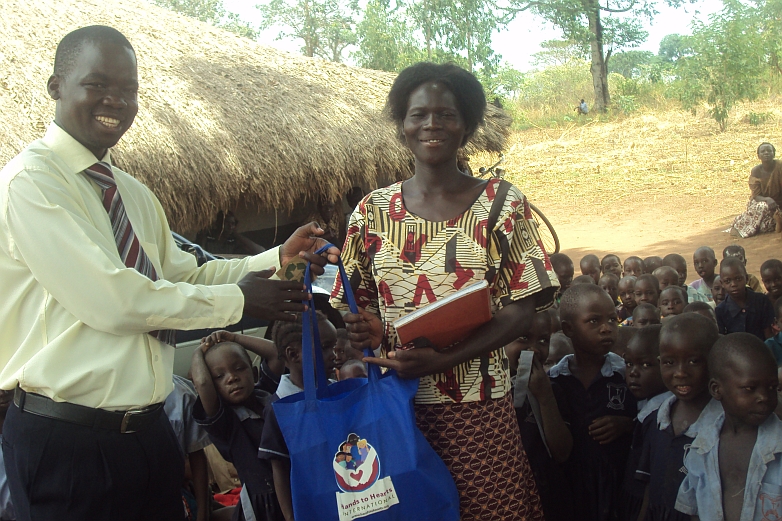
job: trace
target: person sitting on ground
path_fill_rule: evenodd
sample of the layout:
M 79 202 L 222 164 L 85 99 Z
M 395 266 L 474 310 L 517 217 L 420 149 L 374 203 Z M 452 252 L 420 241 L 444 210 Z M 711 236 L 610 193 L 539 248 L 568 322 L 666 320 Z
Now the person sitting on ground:
M 686 280 L 688 271 L 686 261 L 684 257 L 675 253 L 666 255 L 663 259 L 663 266 L 669 266 L 675 269 L 678 274 L 678 285 L 686 289 L 687 290 Z
M 584 115 L 588 114 L 588 107 L 584 99 L 581 99 L 579 104 L 575 109 L 575 110 L 578 114 L 579 115 Z
M 675 269 L 669 266 L 662 266 L 654 270 L 653 275 L 658 279 L 660 291 L 670 286 L 678 286 L 679 274 Z
M 715 311 L 711 304 L 706 302 L 698 301 L 694 301 L 696 302 L 691 302 L 686 305 L 681 313 L 689 313 L 691 312 L 700 314 L 711 320 L 717 325 L 717 321 Z
M 661 291 L 659 299 L 659 306 L 661 313 L 661 317 L 664 319 L 677 315 L 682 314 L 684 309 L 687 304 L 687 294 L 681 286 L 671 285 Z
M 601 266 L 599 258 L 593 254 L 588 254 L 581 259 L 580 264 L 580 268 L 582 275 L 588 275 L 592 277 L 595 284 L 598 284 L 601 273 Z
M 707 246 L 701 246 L 693 253 L 693 262 L 695 270 L 701 278 L 690 284 L 687 290 L 688 294 L 688 300 L 691 302 L 705 302 L 715 306 L 711 289 L 716 277 L 715 271 L 718 263 L 713 249 Z
M 746 270 L 740 258 L 736 257 L 727 257 L 720 263 L 720 278 L 727 294 L 725 300 L 717 306 L 716 312 L 720 333 L 725 334 L 737 332 L 746 332 L 751 333 L 764 340 L 772 336 L 772 325 L 775 321 L 773 306 L 763 294 L 755 292 L 746 286 Z
M 644 268 L 644 260 L 637 256 L 632 256 L 627 258 L 624 262 L 623 267 L 624 275 L 638 277 L 645 273 Z
M 605 273 L 599 280 L 598 286 L 605 291 L 611 297 L 613 302 L 615 306 L 618 306 L 618 284 L 619 280 L 617 276 L 612 273 Z
M 713 346 L 708 356 L 709 390 L 713 398 L 721 403 L 723 411 L 716 419 L 702 424 L 684 460 L 687 473 L 678 492 L 675 509 L 695 519 L 708 520 L 758 520 L 782 519 L 782 501 L 779 494 L 782 487 L 782 423 L 774 413 L 778 400 L 777 391 L 779 384 L 777 368 L 772 355 L 762 342 L 752 335 L 745 333 L 734 333 L 721 338 Z
M 613 254 L 607 254 L 601 261 L 601 270 L 603 274 L 612 273 L 616 276 L 618 281 L 622 276 L 623 271 L 622 268 L 622 264 L 620 259 L 617 255 Z
M 622 303 L 617 308 L 617 313 L 620 321 L 623 321 L 632 316 L 632 313 L 636 306 L 636 303 L 634 297 L 634 288 L 637 278 L 634 276 L 625 276 L 619 281 L 618 288 L 619 297 Z
M 650 256 L 643 259 L 644 269 L 644 274 L 651 274 L 658 268 L 662 266 L 663 259 L 658 256 Z
M 751 194 L 746 211 L 736 217 L 730 230 L 732 235 L 744 238 L 750 237 L 760 233 L 773 232 L 782 233 L 782 211 L 780 207 L 782 203 L 782 162 L 775 159 L 775 148 L 772 144 L 763 142 L 757 147 L 757 157 L 762 163 L 752 168 L 749 180 L 749 186 Z
M 718 274 L 713 281 L 711 291 L 714 301 L 715 307 L 725 300 L 725 291 L 720 278 Z
M 661 324 L 661 316 L 659 308 L 649 303 L 639 303 L 635 309 L 631 318 L 631 322 L 629 325 L 640 328 L 655 324 Z
M 746 253 L 744 248 L 737 244 L 732 244 L 724 248 L 722 256 L 723 256 L 723 260 L 728 257 L 738 257 L 742 262 L 746 270 L 747 260 Z M 747 273 L 747 286 L 756 292 L 763 292 L 760 280 L 753 274 Z
M 760 269 L 761 279 L 766 290 L 768 299 L 773 305 L 780 298 L 782 298 L 782 261 L 775 259 L 769 259 L 762 264 Z
M 782 332 L 779 332 L 775 335 L 765 340 L 765 343 L 772 352 L 776 360 L 777 365 L 782 365 Z M 775 325 L 777 329 L 782 330 L 782 296 L 774 303 L 775 319 Z
M 659 298 L 660 286 L 659 280 L 653 275 L 649 274 L 645 274 L 637 278 L 634 287 L 635 304 L 648 303 L 656 307 L 657 307 Z
M 237 254 L 256 255 L 265 251 L 267 249 L 256 243 L 237 231 L 239 222 L 232 211 L 225 211 L 220 210 L 217 214 L 213 223 L 209 229 L 203 230 L 197 234 L 196 243 L 203 247 L 207 251 L 211 253 L 222 254 Z
M 557 300 L 559 300 L 561 294 L 569 288 L 574 278 L 574 265 L 572 260 L 566 254 L 560 253 L 555 253 L 550 256 L 550 262 L 560 284 L 558 292 Z

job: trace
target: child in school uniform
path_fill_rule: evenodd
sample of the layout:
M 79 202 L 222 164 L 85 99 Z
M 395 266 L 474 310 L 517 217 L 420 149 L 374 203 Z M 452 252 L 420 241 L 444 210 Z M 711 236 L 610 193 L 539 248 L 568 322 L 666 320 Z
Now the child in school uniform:
M 659 336 L 662 325 L 656 324 L 638 329 L 628 344 L 624 357 L 626 368 L 626 381 L 629 390 L 637 400 L 638 413 L 633 421 L 633 439 L 626 467 L 624 482 L 624 491 L 626 495 L 625 519 L 635 521 L 638 517 L 642 506 L 645 489 L 645 485 L 634 478 L 643 447 L 643 423 L 647 416 L 658 408 L 661 403 L 671 394 L 666 388 L 661 376 L 659 364 Z
M 663 319 L 681 314 L 688 302 L 687 299 L 687 292 L 680 286 L 669 286 L 661 291 L 658 304 Z
M 706 302 L 715 306 L 711 289 L 716 275 L 715 271 L 717 267 L 718 263 L 713 249 L 707 246 L 702 246 L 695 251 L 693 255 L 693 262 L 695 270 L 701 278 L 690 284 L 687 290 L 688 294 L 688 300 L 691 302 Z
M 755 292 L 746 286 L 746 272 L 743 262 L 737 257 L 728 257 L 722 261 L 720 267 L 720 278 L 727 294 L 725 300 L 716 307 L 716 313 L 720 333 L 725 334 L 736 332 L 746 332 L 756 335 L 759 339 L 764 340 L 772 336 L 772 325 L 775 321 L 773 306 L 763 294 Z
M 262 461 L 270 463 L 273 473 L 274 484 L 285 521 L 294 521 L 290 476 L 291 468 L 289 451 L 276 418 L 272 404 L 278 400 L 304 391 L 304 383 L 302 359 L 302 315 L 298 313 L 296 321 L 276 323 L 272 334 L 272 338 L 280 359 L 284 360 L 289 373 L 282 376 L 276 393 L 270 398 L 264 414 L 264 427 L 257 451 L 257 457 Z M 337 330 L 324 314 L 317 312 L 318 329 L 326 374 L 331 374 L 334 367 L 334 348 L 337 343 Z M 350 469 L 350 458 L 346 458 L 346 466 Z
M 255 387 L 258 375 L 245 348 L 235 342 L 228 341 L 216 342 L 213 335 L 203 340 L 194 353 L 191 364 L 192 378 L 199 396 L 193 408 L 193 417 L 206 430 L 215 446 L 225 460 L 233 463 L 243 484 L 240 500 L 234 511 L 233 521 L 252 519 L 271 521 L 284 521 L 274 488 L 272 470 L 269 461 L 258 459 L 258 450 L 264 425 L 265 402 L 269 399 L 269 393 Z
M 618 320 L 623 321 L 632 316 L 632 313 L 636 306 L 636 303 L 634 297 L 634 286 L 637 279 L 635 276 L 625 276 L 618 282 L 618 293 L 621 304 L 617 308 Z
M 779 384 L 776 365 L 770 352 L 758 338 L 748 333 L 733 333 L 718 339 L 709 355 L 708 366 L 710 375 L 709 390 L 714 399 L 721 403 L 723 411 L 712 421 L 702 423 L 685 459 L 687 474 L 680 488 L 676 502 L 676 510 L 704 521 L 757 521 L 782 519 L 782 422 L 774 413 L 778 401 L 777 392 Z
M 610 297 L 596 285 L 581 284 L 571 287 L 562 297 L 560 310 L 563 332 L 573 341 L 574 353 L 563 358 L 549 373 L 552 381 L 564 390 L 574 447 L 566 465 L 567 475 L 572 491 L 573 519 L 588 521 L 620 520 L 621 513 L 622 478 L 631 441 L 632 419 L 637 414 L 636 401 L 628 389 L 624 379 L 625 364 L 622 358 L 610 352 L 617 339 L 618 329 L 616 311 Z
M 562 389 L 550 382 L 543 365 L 549 356 L 549 343 L 552 333 L 551 323 L 547 310 L 534 315 L 528 331 L 524 331 L 515 343 L 520 350 L 516 352 L 506 349 L 511 365 L 518 367 L 514 379 L 514 403 L 523 447 L 528 456 L 538 489 L 546 521 L 570 521 L 573 514 L 569 502 L 562 501 L 563 493 L 566 497 L 570 491 L 563 487 L 565 473 L 561 464 L 570 457 L 573 441 L 568 426 L 567 411 L 561 410 L 565 405 Z
M 187 521 L 208 520 L 211 510 L 211 495 L 209 489 L 208 464 L 204 449 L 211 444 L 208 434 L 195 420 L 192 414 L 194 405 L 198 397 L 195 387 L 189 380 L 177 375 L 173 375 L 173 390 L 166 399 L 163 406 L 166 415 L 177 438 L 178 443 L 186 462 L 186 469 L 185 478 L 187 482 L 182 492 L 183 496 L 183 503 Z
M 689 313 L 673 317 L 663 325 L 660 332 L 659 355 L 659 364 L 662 380 L 671 394 L 652 412 L 644 419 L 642 426 L 643 446 L 635 473 L 635 478 L 647 485 L 647 507 L 644 516 L 644 521 L 689 521 L 688 517 L 676 512 L 674 508 L 679 487 L 686 474 L 683 464 L 687 449 L 703 425 L 714 420 L 720 411 L 719 403 L 712 401 L 709 392 L 709 374 L 707 364 L 708 353 L 718 337 L 717 329 L 712 321 L 696 313 Z

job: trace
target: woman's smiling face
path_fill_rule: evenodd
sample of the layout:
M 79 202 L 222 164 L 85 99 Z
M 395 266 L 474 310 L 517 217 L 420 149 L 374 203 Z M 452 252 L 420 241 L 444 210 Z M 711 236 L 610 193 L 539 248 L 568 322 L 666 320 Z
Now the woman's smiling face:
M 454 160 L 458 149 L 463 145 L 467 132 L 466 126 L 458 107 L 455 95 L 443 85 L 435 82 L 427 82 L 413 90 L 409 98 L 407 112 L 404 119 L 403 128 L 406 142 L 418 162 L 434 166 Z

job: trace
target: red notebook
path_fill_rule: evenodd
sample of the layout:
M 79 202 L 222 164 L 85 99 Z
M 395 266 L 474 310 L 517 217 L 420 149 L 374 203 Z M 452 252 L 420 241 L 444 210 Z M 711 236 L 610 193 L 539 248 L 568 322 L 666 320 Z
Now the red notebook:
M 466 287 L 439 300 L 393 321 L 401 344 L 427 345 L 421 338 L 425 339 L 436 349 L 442 349 L 462 340 L 479 327 L 492 319 L 490 295 L 488 281 L 484 280 Z

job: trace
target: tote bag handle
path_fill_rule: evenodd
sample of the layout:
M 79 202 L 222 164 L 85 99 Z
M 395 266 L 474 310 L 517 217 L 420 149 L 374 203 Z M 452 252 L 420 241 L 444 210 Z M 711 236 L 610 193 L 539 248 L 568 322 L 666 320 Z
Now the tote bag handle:
M 310 295 L 310 299 L 302 303 L 308 306 L 303 315 L 302 348 L 302 367 L 303 371 L 305 399 L 309 401 L 324 396 L 328 383 L 320 340 L 314 302 L 312 295 L 311 263 L 307 263 L 304 280 L 306 285 L 306 290 Z M 342 262 L 340 257 L 337 265 L 345 297 L 351 313 L 357 314 L 359 313 L 355 298 Z M 368 364 L 368 378 L 373 381 L 377 381 L 380 377 L 380 368 L 373 364 Z M 334 245 L 328 244 L 314 252 L 319 255 Z M 374 353 L 368 348 L 364 350 L 365 357 L 373 357 Z

